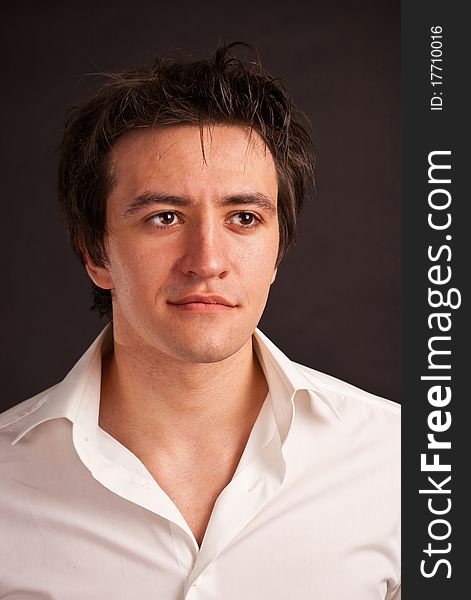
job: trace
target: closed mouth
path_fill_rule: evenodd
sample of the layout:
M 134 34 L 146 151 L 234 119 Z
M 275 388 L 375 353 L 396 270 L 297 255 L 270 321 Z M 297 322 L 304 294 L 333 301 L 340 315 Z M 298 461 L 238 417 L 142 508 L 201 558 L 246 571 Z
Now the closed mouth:
M 209 308 L 214 307 L 214 308 L 219 307 L 234 308 L 236 305 L 224 297 L 219 295 L 198 295 L 194 294 L 169 302 L 169 304 L 183 307 L 188 306 L 201 307 L 205 306 Z

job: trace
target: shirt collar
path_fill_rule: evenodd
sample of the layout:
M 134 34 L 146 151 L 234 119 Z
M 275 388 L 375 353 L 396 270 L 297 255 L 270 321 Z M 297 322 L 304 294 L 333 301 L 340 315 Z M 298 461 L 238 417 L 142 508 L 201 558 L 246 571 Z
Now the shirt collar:
M 100 373 L 102 356 L 112 344 L 112 334 L 111 325 L 108 324 L 67 375 L 63 381 L 48 390 L 37 396 L 38 401 L 30 405 L 27 412 L 22 414 L 15 420 L 22 419 L 22 428 L 13 441 L 12 445 L 17 443 L 21 438 L 38 425 L 46 421 L 58 418 L 65 418 L 75 423 L 83 399 L 89 386 L 90 379 Z
M 28 402 L 25 410 L 16 414 L 14 419 L 7 424 L 21 420 L 21 429 L 11 443 L 13 445 L 39 424 L 52 419 L 65 418 L 76 424 L 83 399 L 89 395 L 91 385 L 98 402 L 102 357 L 112 346 L 112 329 L 109 323 L 68 374 L 62 382 L 38 395 L 35 402 Z M 294 402 L 296 394 L 303 390 L 309 391 L 315 400 L 325 404 L 336 417 L 341 418 L 329 395 L 324 394 L 319 386 L 309 377 L 301 366 L 293 362 L 270 341 L 260 330 L 256 329 L 254 335 L 254 347 L 269 385 L 274 417 L 279 431 L 281 443 L 285 441 L 294 417 Z M 86 412 L 90 415 L 95 407 L 88 406 Z M 98 418 L 98 404 L 96 410 L 96 421 Z
M 339 419 L 342 418 L 333 402 L 332 395 L 326 393 L 313 379 L 312 375 L 308 376 L 304 368 L 291 360 L 257 328 L 254 334 L 254 347 L 270 388 L 274 417 L 279 431 L 281 442 L 284 443 L 293 422 L 295 411 L 295 396 L 302 391 L 308 391 L 315 401 L 326 405 L 333 415 Z

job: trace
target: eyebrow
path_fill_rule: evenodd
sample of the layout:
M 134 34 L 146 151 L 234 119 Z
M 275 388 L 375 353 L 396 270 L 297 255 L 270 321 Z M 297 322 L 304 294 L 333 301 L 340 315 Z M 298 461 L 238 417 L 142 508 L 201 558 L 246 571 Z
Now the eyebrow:
M 162 205 L 180 207 L 187 207 L 193 205 L 192 201 L 187 198 L 158 193 L 144 192 L 127 204 L 123 212 L 123 216 L 130 216 L 135 214 L 148 207 Z M 253 205 L 271 214 L 276 214 L 276 207 L 270 198 L 268 198 L 265 194 L 258 192 L 245 193 L 230 195 L 223 198 L 220 203 L 223 206 Z

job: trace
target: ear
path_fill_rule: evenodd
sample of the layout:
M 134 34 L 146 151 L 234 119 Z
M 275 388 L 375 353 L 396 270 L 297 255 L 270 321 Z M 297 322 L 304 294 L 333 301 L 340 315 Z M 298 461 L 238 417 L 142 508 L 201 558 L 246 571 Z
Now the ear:
M 275 280 L 277 275 L 277 270 L 279 269 L 275 268 L 272 276 L 271 283 L 272 285 Z
M 86 250 L 82 249 L 85 265 L 88 274 L 92 281 L 99 287 L 103 289 L 113 289 L 114 285 L 109 267 L 97 265 L 90 257 Z

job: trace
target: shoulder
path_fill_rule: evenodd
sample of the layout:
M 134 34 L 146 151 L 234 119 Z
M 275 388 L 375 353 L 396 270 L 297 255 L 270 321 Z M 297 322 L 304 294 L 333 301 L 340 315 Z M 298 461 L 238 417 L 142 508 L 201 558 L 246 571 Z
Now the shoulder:
M 266 374 L 283 378 L 289 389 L 306 389 L 316 391 L 323 395 L 329 405 L 338 410 L 344 405 L 353 403 L 357 407 L 362 406 L 380 414 L 387 414 L 400 418 L 400 405 L 397 403 L 368 392 L 330 375 L 293 361 L 282 352 L 270 339 L 257 329 L 255 333 L 256 349 Z
M 28 423 L 38 417 L 41 408 L 46 404 L 50 394 L 58 385 L 55 385 L 20 403 L 8 409 L 0 414 L 0 444 L 6 443 L 11 444 L 20 433 L 24 430 Z
M 314 393 L 333 409 L 337 413 L 339 426 L 336 430 L 342 439 L 361 440 L 366 448 L 389 448 L 389 452 L 396 457 L 400 457 L 401 427 L 401 408 L 400 404 L 371 393 L 339 379 L 305 366 L 296 364 L 310 382 Z
M 294 363 L 312 383 L 313 387 L 320 390 L 324 393 L 329 395 L 335 403 L 338 410 L 349 408 L 353 404 L 357 409 L 363 407 L 376 413 L 381 414 L 390 415 L 394 418 L 400 419 L 401 413 L 401 405 L 395 402 L 371 393 L 364 390 L 342 380 L 298 363 Z

